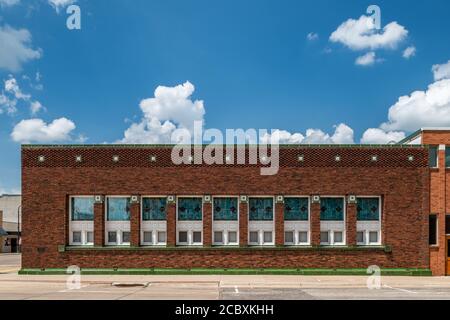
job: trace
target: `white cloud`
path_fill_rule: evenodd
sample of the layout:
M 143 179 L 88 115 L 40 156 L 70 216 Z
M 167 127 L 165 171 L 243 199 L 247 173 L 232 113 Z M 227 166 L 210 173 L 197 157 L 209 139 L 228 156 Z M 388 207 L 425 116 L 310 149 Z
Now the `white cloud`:
M 3 93 L 1 94 L 0 95 L 0 114 L 2 114 L 5 112 L 8 114 L 14 114 L 17 110 L 17 106 L 16 108 L 17 102 L 17 100 L 13 99 L 11 99 Z
M 9 78 L 9 79 L 5 81 L 5 83 L 4 87 L 6 91 L 14 95 L 15 98 L 21 100 L 29 100 L 31 96 L 22 92 L 18 84 L 16 79 L 12 77 Z
M 147 143 L 151 144 L 160 143 L 171 143 L 171 135 L 177 129 L 186 129 L 193 133 L 194 121 L 203 121 L 205 111 L 203 101 L 196 100 L 194 101 L 190 98 L 196 89 L 189 81 L 181 85 L 173 87 L 158 86 L 154 93 L 154 97 L 142 100 L 140 106 L 143 113 L 143 117 L 140 122 L 132 124 L 124 133 L 124 138 L 119 142 L 124 143 Z
M 349 19 L 340 25 L 330 36 L 330 41 L 342 44 L 353 50 L 363 50 L 368 49 L 372 50 L 381 49 L 394 49 L 408 36 L 408 31 L 396 22 L 392 22 L 388 24 L 381 30 L 376 29 L 372 18 L 364 15 L 357 20 Z
M 313 32 L 312 32 L 308 34 L 307 37 L 308 40 L 311 41 L 317 40 L 319 37 L 319 35 L 317 33 Z
M 407 47 L 403 52 L 403 56 L 405 59 L 409 59 L 414 56 L 415 56 L 416 52 L 416 48 L 413 46 L 409 46 L 411 47 Z
M 441 64 L 433 65 L 432 69 L 434 77 L 435 82 L 436 81 L 444 79 L 450 79 L 450 59 L 447 63 L 443 64 Z
M 351 128 L 344 124 L 340 124 L 335 127 L 335 131 L 333 135 L 328 134 L 319 129 L 307 129 L 305 135 L 299 133 L 295 133 L 291 134 L 290 132 L 283 130 L 276 130 L 271 134 L 267 133 L 261 137 L 261 143 L 267 144 L 268 143 L 293 144 L 354 144 L 354 133 Z
M 38 101 L 33 101 L 32 103 L 31 101 L 30 108 L 32 115 L 34 115 L 44 108 L 40 102 Z
M 71 140 L 71 132 L 76 128 L 75 124 L 71 120 L 64 118 L 59 118 L 48 124 L 41 119 L 32 119 L 20 121 L 14 128 L 11 134 L 12 139 L 16 142 L 25 143 L 46 143 L 67 141 Z
M 405 136 L 406 136 L 404 132 L 396 131 L 391 131 L 387 132 L 381 129 L 377 128 L 370 128 L 365 131 L 362 138 L 361 139 L 361 143 L 364 144 L 388 144 L 393 142 L 397 142 L 405 138 Z
M 57 12 L 59 12 L 59 10 L 66 7 L 71 4 L 75 3 L 78 0 L 48 0 L 49 4 L 53 7 L 54 7 Z
M 381 60 L 377 59 L 376 58 L 376 53 L 374 52 L 369 52 L 366 54 L 361 56 L 356 59 L 355 64 L 361 66 L 369 66 L 373 65 L 377 62 Z
M 30 32 L 26 29 L 15 29 L 7 25 L 3 27 L 0 26 L 0 69 L 5 69 L 12 72 L 16 72 L 21 70 L 23 64 L 31 60 L 38 59 L 40 58 L 42 54 L 40 49 L 35 50 L 30 47 L 32 38 Z
M 390 107 L 389 111 L 388 122 L 382 124 L 381 128 L 386 131 L 397 130 L 414 131 L 421 127 L 430 126 L 450 126 L 450 79 L 443 79 L 431 84 L 426 91 L 416 91 L 408 96 L 403 96 L 398 99 L 397 103 Z
M 0 0 L 0 6 L 3 7 L 10 7 L 16 5 L 20 3 L 20 0 Z

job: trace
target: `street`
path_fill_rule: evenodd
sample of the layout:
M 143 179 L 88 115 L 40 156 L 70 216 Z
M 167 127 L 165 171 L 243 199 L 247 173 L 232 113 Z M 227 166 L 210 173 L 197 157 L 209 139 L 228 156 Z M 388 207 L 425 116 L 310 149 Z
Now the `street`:
M 86 300 L 162 300 L 166 299 L 177 300 L 266 300 L 270 299 L 291 300 L 363 299 L 376 300 L 405 299 L 439 299 L 450 300 L 450 277 L 381 277 L 381 289 L 367 289 L 367 277 L 363 276 L 224 276 L 217 275 L 205 276 L 124 276 L 81 276 L 81 288 L 75 289 L 67 286 L 67 276 L 20 276 L 16 274 L 20 266 L 20 255 L 0 255 L 0 300 L 58 300 L 62 299 L 73 300 L 81 299 Z

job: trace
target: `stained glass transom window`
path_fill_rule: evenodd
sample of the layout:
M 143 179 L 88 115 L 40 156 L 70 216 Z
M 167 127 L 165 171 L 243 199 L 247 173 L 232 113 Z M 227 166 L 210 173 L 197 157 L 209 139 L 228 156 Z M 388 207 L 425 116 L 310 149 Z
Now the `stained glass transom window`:
M 344 199 L 342 198 L 321 198 L 321 216 L 320 216 L 322 221 L 343 221 L 344 219 Z
M 142 210 L 143 220 L 146 221 L 162 221 L 166 220 L 166 198 L 143 198 L 142 203 Z
M 273 221 L 273 198 L 249 198 L 249 221 Z
M 285 221 L 307 221 L 308 219 L 309 203 L 308 198 L 284 198 L 284 217 Z
M 214 216 L 214 220 L 219 221 L 238 221 L 238 203 L 237 198 L 214 198 L 213 207 Z
M 124 197 L 116 197 L 112 198 L 107 198 L 107 220 L 110 221 L 129 221 L 130 219 L 130 198 Z
M 179 198 L 178 203 L 178 220 L 181 221 L 201 221 L 202 219 L 202 198 Z
M 94 219 L 94 198 L 92 197 L 75 197 L 71 198 L 71 215 L 72 221 L 93 221 Z
M 380 203 L 379 198 L 358 198 L 357 201 L 357 220 L 360 221 L 379 221 L 380 217 Z

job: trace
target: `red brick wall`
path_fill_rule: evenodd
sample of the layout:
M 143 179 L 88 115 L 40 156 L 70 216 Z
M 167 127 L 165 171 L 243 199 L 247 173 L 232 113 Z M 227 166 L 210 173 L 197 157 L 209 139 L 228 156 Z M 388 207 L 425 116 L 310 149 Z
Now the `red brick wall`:
M 281 162 L 279 174 L 272 176 L 261 176 L 258 165 L 204 166 L 193 165 L 175 166 L 163 161 L 170 149 L 119 147 L 108 147 L 94 148 L 48 148 L 24 147 L 22 152 L 23 220 L 23 249 L 22 264 L 23 268 L 46 267 L 66 267 L 74 264 L 83 267 L 120 267 L 125 268 L 172 267 L 281 267 L 364 268 L 374 264 L 382 267 L 429 268 L 428 238 L 428 203 L 429 171 L 427 167 L 427 150 L 420 148 L 287 148 L 281 150 Z M 152 250 L 120 250 L 108 249 L 58 252 L 58 245 L 66 244 L 67 199 L 69 195 L 153 195 L 269 195 L 378 195 L 384 198 L 383 232 L 386 245 L 392 246 L 392 253 L 386 253 L 382 250 L 355 250 L 256 249 L 221 249 L 187 250 L 174 249 Z M 167 234 L 168 246 L 175 246 L 175 205 L 168 206 L 168 227 Z M 247 242 L 247 204 L 240 203 L 240 244 L 244 246 Z M 312 204 L 312 238 L 320 239 L 317 224 L 320 206 Z M 158 157 L 156 165 L 148 160 L 148 155 L 157 153 Z M 120 154 L 120 161 L 116 164 L 112 162 L 112 154 Z M 75 163 L 76 154 L 82 154 L 85 162 Z M 300 153 L 305 155 L 305 162 L 299 163 L 296 156 Z M 379 155 L 379 161 L 375 163 L 369 160 L 372 154 Z M 46 162 L 38 163 L 38 155 L 46 155 Z M 338 154 L 342 157 L 342 162 L 335 162 L 333 157 Z M 406 160 L 411 153 L 416 159 L 412 162 Z M 95 232 L 96 243 L 100 243 L 99 234 Z M 96 227 L 101 220 L 96 218 Z

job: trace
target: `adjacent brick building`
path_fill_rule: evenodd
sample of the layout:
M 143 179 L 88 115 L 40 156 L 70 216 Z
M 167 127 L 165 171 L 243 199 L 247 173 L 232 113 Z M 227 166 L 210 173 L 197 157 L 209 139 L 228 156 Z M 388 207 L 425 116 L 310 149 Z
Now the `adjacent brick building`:
M 22 151 L 23 225 L 22 268 L 64 268 L 74 264 L 84 268 L 362 268 L 374 265 L 384 268 L 430 268 L 429 228 L 430 203 L 430 176 L 433 183 L 440 171 L 429 171 L 429 148 L 421 145 L 351 146 L 283 146 L 280 150 L 280 169 L 277 175 L 265 176 L 260 174 L 261 164 L 232 164 L 227 161 L 230 155 L 224 154 L 224 164 L 207 165 L 191 163 L 176 165 L 171 161 L 171 146 L 94 145 L 90 146 L 40 145 L 23 145 Z M 431 267 L 440 266 L 441 247 L 431 254 Z

